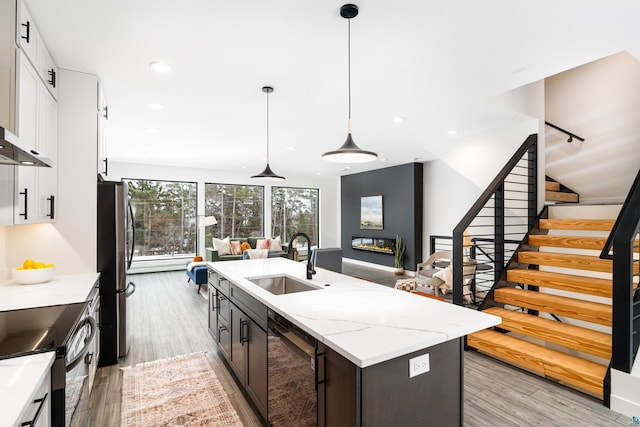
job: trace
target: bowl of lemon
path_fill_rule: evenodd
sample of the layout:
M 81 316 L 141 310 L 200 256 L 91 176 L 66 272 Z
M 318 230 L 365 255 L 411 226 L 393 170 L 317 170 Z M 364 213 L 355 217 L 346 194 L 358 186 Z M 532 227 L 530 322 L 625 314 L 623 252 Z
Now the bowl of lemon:
M 55 264 L 48 264 L 30 259 L 26 259 L 21 266 L 16 267 L 12 269 L 12 277 L 15 282 L 22 284 L 31 284 L 44 283 L 49 281 L 53 278 L 55 271 Z

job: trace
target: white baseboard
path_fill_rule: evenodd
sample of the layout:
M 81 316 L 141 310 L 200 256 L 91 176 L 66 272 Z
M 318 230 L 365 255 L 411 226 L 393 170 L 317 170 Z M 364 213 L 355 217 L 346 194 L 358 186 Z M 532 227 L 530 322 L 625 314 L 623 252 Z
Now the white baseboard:
M 640 388 L 640 378 L 614 369 L 611 369 L 611 382 L 610 409 L 630 417 L 640 417 L 640 395 L 637 393 Z
M 166 259 L 146 260 L 136 261 L 132 262 L 131 268 L 128 270 L 127 274 L 137 274 L 167 271 L 186 270 L 186 261 L 187 261 L 193 258 L 191 257 L 187 258 L 176 258 Z

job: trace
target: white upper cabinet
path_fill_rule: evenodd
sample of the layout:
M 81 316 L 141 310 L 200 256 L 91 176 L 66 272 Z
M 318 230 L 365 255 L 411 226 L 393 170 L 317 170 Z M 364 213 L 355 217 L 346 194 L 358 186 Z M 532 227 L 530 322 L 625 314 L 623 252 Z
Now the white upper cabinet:
M 104 178 L 108 177 L 108 161 L 106 144 L 107 146 L 107 131 L 108 109 L 107 103 L 102 86 L 98 81 L 98 93 L 97 98 L 98 102 L 97 106 L 98 124 L 98 147 L 97 151 L 98 155 L 97 162 L 97 166 L 98 174 Z
M 18 22 L 16 22 L 16 43 L 26 55 L 35 68 L 54 98 L 57 98 L 57 68 L 49 52 L 43 39 L 40 35 L 33 19 L 24 1 L 19 0 L 17 4 L 18 12 L 17 11 Z
M 14 224 L 20 224 L 50 222 L 55 220 L 55 197 L 57 193 L 57 168 L 56 164 L 58 147 L 57 140 L 57 103 L 36 71 L 21 50 L 17 51 L 17 123 L 18 135 L 21 139 L 52 160 L 54 166 L 50 168 L 27 166 L 16 166 L 16 183 L 14 209 Z

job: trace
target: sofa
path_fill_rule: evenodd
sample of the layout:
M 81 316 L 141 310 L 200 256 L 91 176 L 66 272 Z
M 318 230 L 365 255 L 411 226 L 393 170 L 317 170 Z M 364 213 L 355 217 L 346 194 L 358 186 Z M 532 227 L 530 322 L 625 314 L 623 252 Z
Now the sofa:
M 238 260 L 244 259 L 242 252 L 238 253 L 226 253 L 221 255 L 219 250 L 216 247 L 216 242 L 220 243 L 220 239 L 213 238 L 213 245 L 215 246 L 205 248 L 205 260 L 209 262 L 221 261 Z M 265 237 L 235 237 L 233 238 L 228 238 L 228 242 L 232 242 L 247 243 L 251 249 L 255 249 L 259 240 L 269 239 Z M 274 242 L 270 248 L 271 252 L 280 252 L 278 256 L 287 257 L 287 253 L 283 249 L 281 244 L 279 251 L 277 248 L 278 245 Z M 272 253 L 268 256 L 273 257 Z

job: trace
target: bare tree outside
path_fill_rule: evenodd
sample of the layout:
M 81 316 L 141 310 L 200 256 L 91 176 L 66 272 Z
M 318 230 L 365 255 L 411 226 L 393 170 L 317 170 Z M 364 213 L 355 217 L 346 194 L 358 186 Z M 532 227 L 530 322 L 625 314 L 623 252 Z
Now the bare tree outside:
M 210 246 L 212 237 L 220 238 L 231 237 L 257 237 L 264 236 L 264 186 L 225 184 L 205 183 L 205 215 L 215 217 L 218 221 L 217 225 L 206 227 L 205 234 L 205 242 Z
M 319 220 L 318 208 L 319 204 L 319 190 L 311 188 L 272 187 L 272 201 L 271 205 L 272 219 L 272 236 L 281 236 L 284 243 L 297 232 L 302 232 L 308 235 L 311 240 L 310 245 L 318 245 L 318 238 L 319 232 L 318 228 Z

